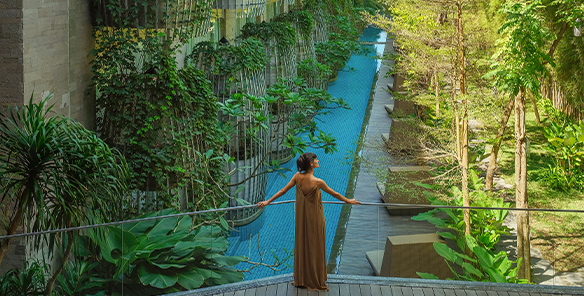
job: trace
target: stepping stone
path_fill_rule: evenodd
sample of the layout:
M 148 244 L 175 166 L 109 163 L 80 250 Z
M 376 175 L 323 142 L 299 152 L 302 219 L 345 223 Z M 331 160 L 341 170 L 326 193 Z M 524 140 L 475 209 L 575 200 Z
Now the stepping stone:
M 496 190 L 513 189 L 513 185 L 509 184 L 501 183 L 497 183 L 495 187 Z

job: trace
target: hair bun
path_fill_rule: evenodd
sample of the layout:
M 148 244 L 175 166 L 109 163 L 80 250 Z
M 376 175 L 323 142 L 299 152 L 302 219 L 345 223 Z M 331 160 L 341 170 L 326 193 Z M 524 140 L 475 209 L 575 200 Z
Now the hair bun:
M 311 164 L 316 158 L 316 154 L 308 152 L 300 156 L 297 160 L 297 164 L 298 172 L 306 171 L 310 168 Z

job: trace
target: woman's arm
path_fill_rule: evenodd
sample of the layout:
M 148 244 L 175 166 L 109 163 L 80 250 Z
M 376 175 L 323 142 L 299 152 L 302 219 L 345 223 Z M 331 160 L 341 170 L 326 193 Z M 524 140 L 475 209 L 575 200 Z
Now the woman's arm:
M 319 179 L 318 184 L 321 189 L 332 196 L 343 202 L 351 204 L 360 204 L 360 202 L 354 199 L 347 199 L 347 198 L 331 189 L 322 179 Z
M 269 199 L 267 201 L 263 201 L 256 204 L 257 207 L 262 208 L 283 195 L 290 189 L 296 185 L 296 177 L 298 173 L 296 173 L 285 187 L 281 189 Z

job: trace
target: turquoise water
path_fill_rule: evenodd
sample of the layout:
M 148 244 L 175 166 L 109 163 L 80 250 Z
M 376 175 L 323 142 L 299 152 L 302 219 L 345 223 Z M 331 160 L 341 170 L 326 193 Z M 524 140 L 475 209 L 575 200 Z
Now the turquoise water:
M 344 70 L 339 72 L 337 80 L 329 85 L 328 92 L 333 96 L 342 98 L 351 106 L 350 110 L 338 109 L 317 118 L 318 127 L 326 133 L 332 133 L 337 140 L 338 153 L 326 154 L 322 150 L 310 149 L 307 152 L 315 152 L 318 156 L 320 167 L 314 171 L 315 176 L 324 180 L 331 189 L 344 195 L 348 184 L 353 160 L 352 155 L 356 150 L 374 77 L 380 65 L 380 61 L 367 56 L 353 55 Z M 248 225 L 236 228 L 228 239 L 230 246 L 226 252 L 230 255 L 244 255 L 249 257 L 251 262 L 262 262 L 258 247 L 263 256 L 263 263 L 272 264 L 276 261 L 270 250 L 274 251 L 279 258 L 287 257 L 285 251 L 294 249 L 295 203 L 281 205 L 268 206 L 259 218 Z M 342 205 L 324 205 L 324 210 L 327 234 L 326 238 L 327 252 L 327 262 L 330 255 Z M 296 171 L 296 161 L 295 158 L 282 166 L 292 171 L 285 173 L 286 179 L 277 173 L 270 174 L 268 178 L 267 199 L 287 184 Z M 260 266 L 253 269 L 250 273 L 246 273 L 245 280 L 256 279 L 294 271 L 290 267 L 282 271 L 274 271 L 267 267 Z M 378 28 L 367 28 L 359 39 L 363 41 L 384 42 L 387 34 Z M 277 201 L 295 200 L 295 187 L 282 196 Z M 384 49 L 384 45 L 368 45 L 380 56 Z M 323 201 L 337 201 L 331 196 L 322 192 Z M 235 267 L 239 269 L 246 269 L 251 266 L 245 262 Z M 286 262 L 293 267 L 293 257 Z

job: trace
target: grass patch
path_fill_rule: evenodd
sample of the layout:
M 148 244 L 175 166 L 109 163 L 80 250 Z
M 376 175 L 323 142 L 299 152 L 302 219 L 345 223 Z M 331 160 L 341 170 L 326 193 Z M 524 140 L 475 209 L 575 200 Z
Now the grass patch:
M 545 258 L 554 264 L 556 271 L 574 271 L 584 265 L 584 256 L 580 256 L 584 250 L 584 214 L 574 213 L 561 213 L 537 212 L 530 215 L 530 222 L 532 233 L 532 246 L 540 250 Z M 529 145 L 527 164 L 529 208 L 578 209 L 584 209 L 584 192 L 577 190 L 567 192 L 551 189 L 543 182 L 541 177 L 549 165 L 553 165 L 553 158 L 545 148 L 547 144 L 543 128 L 548 122 L 542 114 L 542 125 L 537 125 L 534 114 L 532 110 L 526 114 L 526 128 Z M 505 179 L 506 183 L 514 184 L 514 152 L 513 125 L 510 121 L 511 136 L 507 136 L 501 147 L 500 154 L 500 170 L 501 178 Z

